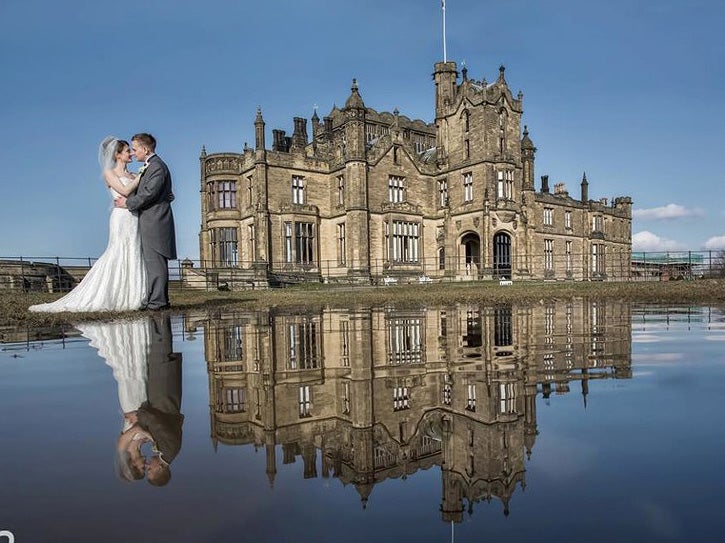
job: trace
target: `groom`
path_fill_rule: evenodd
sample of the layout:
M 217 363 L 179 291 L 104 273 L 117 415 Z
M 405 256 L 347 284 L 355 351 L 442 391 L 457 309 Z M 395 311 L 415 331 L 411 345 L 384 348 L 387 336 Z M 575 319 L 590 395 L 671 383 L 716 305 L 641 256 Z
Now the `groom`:
M 168 260 L 177 259 L 174 221 L 170 203 L 175 199 L 172 190 L 172 179 L 167 165 L 155 154 L 156 140 L 151 134 L 141 133 L 132 136 L 132 151 L 136 160 L 144 163 L 139 171 L 141 176 L 136 192 L 126 198 L 120 197 L 115 200 L 116 207 L 125 207 L 138 216 L 142 250 L 148 278 L 147 294 L 143 309 L 152 310 L 169 309 L 168 282 Z

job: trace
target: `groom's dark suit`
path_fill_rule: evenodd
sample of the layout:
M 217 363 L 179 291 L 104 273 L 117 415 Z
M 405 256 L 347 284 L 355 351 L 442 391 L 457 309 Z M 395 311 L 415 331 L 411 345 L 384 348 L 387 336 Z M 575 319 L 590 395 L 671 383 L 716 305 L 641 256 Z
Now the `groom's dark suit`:
M 142 248 L 148 276 L 148 294 L 145 304 L 150 309 L 156 309 L 169 305 L 168 290 L 168 260 L 177 259 L 174 221 L 170 203 L 174 198 L 172 191 L 172 180 L 168 167 L 155 153 L 147 161 L 147 167 L 143 172 L 135 194 L 128 196 L 125 207 L 138 216 Z
M 147 391 L 148 400 L 139 407 L 137 414 L 139 424 L 151 434 L 162 459 L 169 465 L 177 455 L 182 445 L 182 427 L 184 416 L 180 413 L 182 393 L 182 354 L 173 352 L 171 327 L 168 315 L 159 315 L 149 320 L 150 332 Z

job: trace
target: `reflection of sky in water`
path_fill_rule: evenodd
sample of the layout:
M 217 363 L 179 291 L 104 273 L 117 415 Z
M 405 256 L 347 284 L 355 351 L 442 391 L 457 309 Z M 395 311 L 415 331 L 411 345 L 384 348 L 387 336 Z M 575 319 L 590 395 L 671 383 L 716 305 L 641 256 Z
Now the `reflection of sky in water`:
M 725 526 L 719 511 L 725 477 L 718 468 L 725 438 L 721 416 L 724 326 L 717 311 L 699 307 L 668 315 L 659 307 L 635 306 L 632 311 L 598 307 L 594 337 L 587 325 L 576 328 L 594 312 L 574 307 L 573 323 L 562 304 L 550 313 L 537 309 L 514 309 L 508 331 L 486 311 L 446 308 L 445 323 L 449 351 L 461 357 L 445 363 L 442 356 L 441 313 L 421 312 L 421 331 L 386 327 L 392 316 L 373 317 L 369 329 L 378 330 L 372 341 L 353 329 L 353 353 L 361 342 L 388 361 L 389 349 L 405 346 L 426 359 L 422 372 L 415 366 L 390 367 L 381 361 L 370 395 L 374 402 L 373 419 L 384 422 L 395 439 L 404 413 L 392 413 L 395 380 L 405 375 L 411 391 L 408 425 L 415 427 L 417 413 L 441 410 L 438 394 L 423 400 L 423 383 L 443 383 L 444 368 L 451 367 L 455 399 L 466 394 L 465 379 L 475 377 L 484 388 L 478 388 L 478 412 L 452 414 L 455 447 L 448 464 L 417 465 L 412 457 L 401 463 L 407 476 L 376 474 L 365 510 L 354 484 L 324 473 L 320 448 L 351 437 L 352 426 L 338 423 L 341 433 L 323 431 L 334 419 L 304 421 L 277 428 L 276 473 L 271 487 L 265 443 L 237 445 L 214 443 L 211 426 L 215 416 L 215 381 L 208 372 L 211 330 L 201 319 L 173 319 L 173 350 L 183 353 L 183 446 L 172 466 L 172 481 L 164 488 L 118 481 L 113 468 L 113 448 L 120 429 L 119 396 L 111 370 L 85 340 L 69 329 L 67 338 L 31 343 L 0 344 L 0 447 L 4 454 L 0 470 L 0 529 L 13 529 L 17 541 L 54 541 L 72 530 L 77 541 L 436 541 L 472 541 L 500 538 L 509 541 L 531 541 L 534 534 L 556 534 L 557 541 L 716 541 Z M 474 450 L 482 485 L 494 488 L 504 469 L 523 470 L 525 489 L 517 484 L 510 498 L 508 518 L 499 497 L 482 492 L 472 506 L 464 499 L 459 523 L 442 520 L 441 505 L 446 488 L 445 469 L 466 471 L 468 427 L 484 438 Z M 511 423 L 478 421 L 490 407 L 496 414 L 500 403 L 498 383 L 511 377 L 519 394 L 533 390 L 536 402 L 526 408 L 522 397 L 515 406 L 523 418 Z M 339 378 L 336 349 L 344 329 L 330 313 L 319 318 L 325 374 L 313 378 L 332 383 Z M 300 450 L 284 462 L 283 442 L 292 434 L 302 444 L 307 434 L 316 445 L 315 477 L 306 478 Z M 279 352 L 278 373 L 284 368 L 285 331 L 306 321 L 283 313 L 255 320 L 264 328 L 280 322 L 274 341 Z M 296 392 L 302 375 L 288 372 L 264 376 L 266 387 L 277 387 L 277 421 L 284 420 L 286 385 Z M 332 387 L 312 399 L 313 410 L 342 403 L 339 389 Z M 527 460 L 521 435 L 529 419 L 538 431 Z M 497 351 L 512 355 L 493 356 L 494 340 L 512 341 Z M 401 318 L 409 328 L 410 311 Z M 358 314 L 352 322 L 367 322 Z M 364 474 L 356 474 L 358 487 Z

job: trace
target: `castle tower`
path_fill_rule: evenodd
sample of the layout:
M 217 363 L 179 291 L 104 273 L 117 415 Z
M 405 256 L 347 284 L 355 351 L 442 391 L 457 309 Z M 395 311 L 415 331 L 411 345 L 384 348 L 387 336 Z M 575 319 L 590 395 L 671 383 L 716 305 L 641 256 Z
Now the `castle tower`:
M 268 205 L 268 169 L 265 146 L 265 125 L 260 107 L 258 108 L 255 120 L 255 156 L 254 179 L 255 218 L 254 225 L 254 261 L 253 265 L 259 274 L 266 274 L 270 259 L 269 243 L 270 239 L 270 225 Z
M 522 189 L 525 191 L 534 191 L 534 165 L 536 148 L 530 138 L 527 126 L 525 126 L 521 143 L 521 150 L 523 169 L 523 184 Z
M 448 155 L 448 149 L 450 148 L 448 122 L 448 117 L 452 112 L 453 107 L 457 94 L 457 71 L 455 62 L 439 62 L 435 64 L 433 77 L 435 84 L 436 104 L 435 108 L 436 116 L 436 134 L 437 154 L 439 161 L 444 162 Z
M 345 204 L 349 254 L 351 261 L 349 265 L 349 274 L 355 276 L 366 282 L 370 282 L 369 223 L 365 124 L 366 116 L 366 108 L 358 90 L 357 81 L 353 79 L 351 90 L 351 94 L 347 100 L 343 111 L 344 115 L 344 123 L 345 145 L 344 149 L 345 169 L 345 185 L 346 193 Z

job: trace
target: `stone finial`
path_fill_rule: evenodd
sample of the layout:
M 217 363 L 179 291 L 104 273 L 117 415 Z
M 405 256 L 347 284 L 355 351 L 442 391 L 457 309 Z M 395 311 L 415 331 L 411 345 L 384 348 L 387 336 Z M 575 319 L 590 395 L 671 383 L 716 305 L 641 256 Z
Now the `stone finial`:
M 201 157 L 203 158 L 207 156 L 207 154 L 206 150 L 205 145 L 202 145 L 201 153 Z
M 352 79 L 351 94 L 347 100 L 345 104 L 345 109 L 354 108 L 365 108 L 364 102 L 360 96 L 356 78 Z

